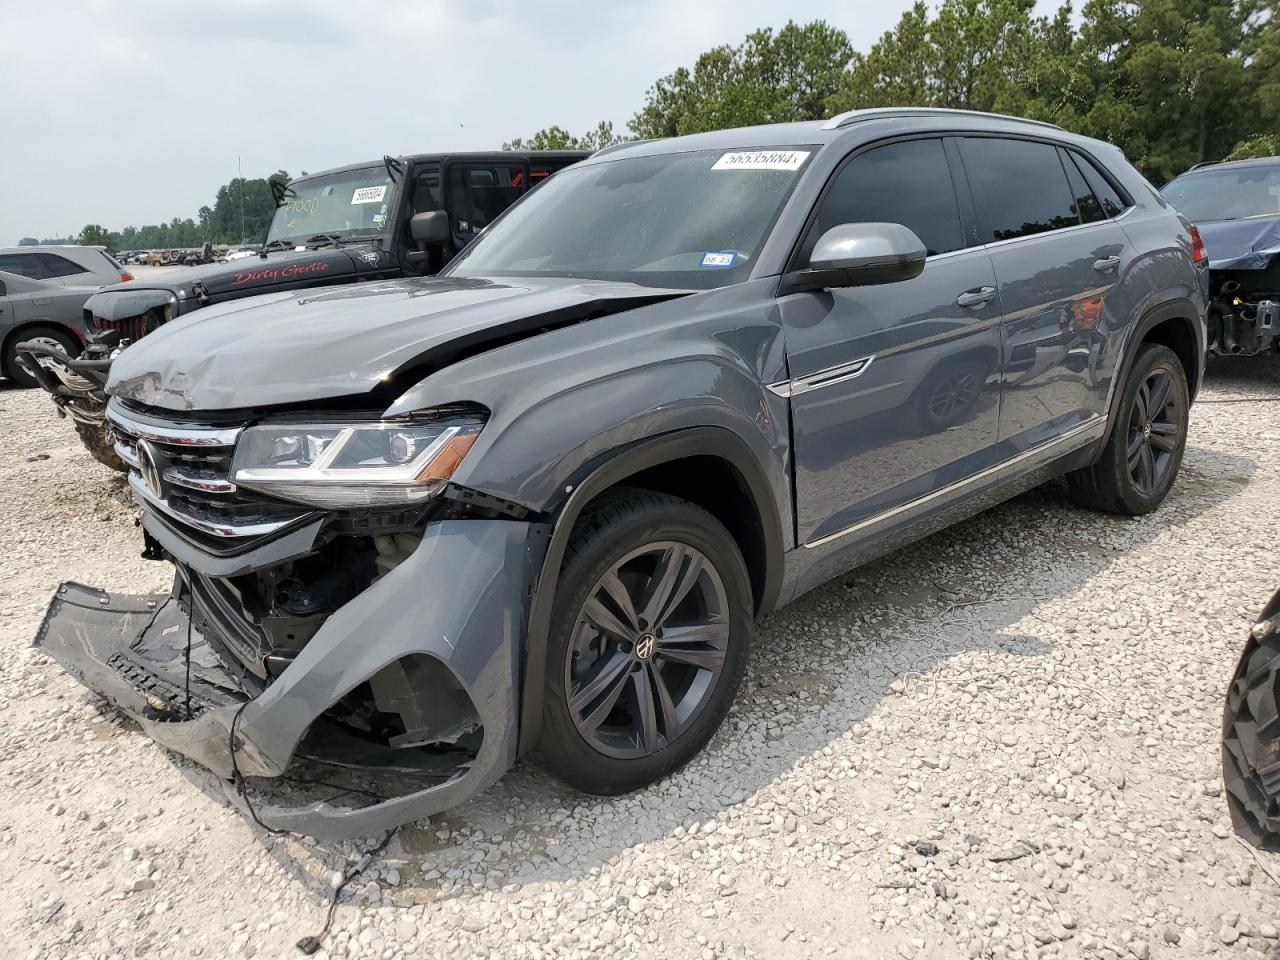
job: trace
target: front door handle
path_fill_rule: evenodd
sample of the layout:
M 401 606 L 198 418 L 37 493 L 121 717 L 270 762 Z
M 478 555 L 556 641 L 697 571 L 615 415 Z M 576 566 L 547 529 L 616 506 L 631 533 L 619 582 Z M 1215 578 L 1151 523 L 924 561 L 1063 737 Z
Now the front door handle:
M 1120 262 L 1120 256 L 1111 256 L 1095 260 L 1092 267 L 1099 272 L 1107 272 L 1116 268 Z
M 975 307 L 983 305 L 993 300 L 997 292 L 994 286 L 984 286 L 960 293 L 956 299 L 956 304 L 965 307 Z

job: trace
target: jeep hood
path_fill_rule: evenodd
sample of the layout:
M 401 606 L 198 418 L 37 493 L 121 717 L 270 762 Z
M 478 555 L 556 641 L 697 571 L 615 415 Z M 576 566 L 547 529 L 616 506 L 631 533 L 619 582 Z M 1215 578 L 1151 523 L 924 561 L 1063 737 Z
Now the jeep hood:
M 124 350 L 112 365 L 106 392 L 114 396 L 172 410 L 215 410 L 291 404 L 364 394 L 412 370 L 416 376 L 487 347 L 551 328 L 686 295 L 687 291 L 665 290 L 624 283 L 559 279 L 498 280 L 448 277 L 403 279 L 268 294 L 195 312 L 166 325 Z
M 1262 270 L 1267 268 L 1273 257 L 1280 253 L 1280 215 L 1252 217 L 1236 220 L 1208 221 L 1197 224 L 1209 258 L 1210 270 Z
M 359 272 L 385 268 L 385 254 L 363 247 L 327 248 L 303 252 L 289 251 L 223 263 L 167 268 L 164 274 L 111 285 L 99 291 L 84 305 L 93 315 L 112 321 L 140 315 L 149 309 L 169 303 L 204 296 L 215 300 L 229 296 L 238 297 L 275 288 L 323 283 Z

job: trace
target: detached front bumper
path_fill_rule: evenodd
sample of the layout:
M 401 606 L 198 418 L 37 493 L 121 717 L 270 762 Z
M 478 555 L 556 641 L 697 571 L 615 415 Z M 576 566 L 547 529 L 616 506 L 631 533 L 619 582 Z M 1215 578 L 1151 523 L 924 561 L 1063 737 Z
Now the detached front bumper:
M 134 717 L 150 737 L 224 777 L 280 777 L 290 765 L 304 740 L 313 747 L 326 736 L 322 715 L 356 687 L 404 658 L 437 660 L 471 700 L 483 734 L 475 756 L 434 784 L 358 808 L 339 807 L 324 801 L 293 807 L 254 804 L 257 815 L 267 826 L 335 839 L 368 836 L 452 807 L 495 783 L 516 760 L 517 698 L 526 609 L 539 525 L 513 521 L 466 519 L 427 523 L 421 543 L 411 556 L 328 617 L 284 671 L 257 694 L 230 670 L 172 595 L 112 595 L 73 583 L 60 586 L 34 642 L 80 681 Z M 367 758 L 352 755 L 344 767 L 396 769 L 402 751 L 371 747 Z M 191 680 L 186 683 L 188 630 L 191 638 Z M 228 782 L 228 795 L 243 809 L 244 802 Z M 321 742 L 320 756 L 334 752 Z

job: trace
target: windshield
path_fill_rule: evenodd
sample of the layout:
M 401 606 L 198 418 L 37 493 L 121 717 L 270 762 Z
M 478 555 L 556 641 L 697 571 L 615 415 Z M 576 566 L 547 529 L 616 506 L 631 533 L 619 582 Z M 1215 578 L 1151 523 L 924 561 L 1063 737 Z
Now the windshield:
M 310 178 L 290 183 L 284 203 L 276 210 L 266 238 L 267 243 L 277 240 L 296 240 L 300 243 L 319 235 L 332 234 L 342 237 L 373 234 L 382 231 L 392 199 L 394 184 L 385 166 L 380 165 Z
M 1192 222 L 1237 219 L 1250 216 L 1280 215 L 1280 162 L 1268 165 L 1254 165 L 1216 170 L 1198 171 L 1192 175 L 1180 177 L 1165 186 L 1161 194 Z
M 740 282 L 747 277 L 771 226 L 815 147 L 762 150 L 706 151 L 620 159 L 563 170 L 536 188 L 463 251 L 447 272 L 459 276 L 551 276 L 620 281 L 671 288 L 704 289 Z

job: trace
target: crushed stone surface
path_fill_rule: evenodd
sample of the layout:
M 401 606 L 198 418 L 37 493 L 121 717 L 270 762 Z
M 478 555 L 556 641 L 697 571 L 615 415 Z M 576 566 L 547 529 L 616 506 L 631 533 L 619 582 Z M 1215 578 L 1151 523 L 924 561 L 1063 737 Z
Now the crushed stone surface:
M 320 957 L 400 957 L 951 958 L 1280 957 L 1280 856 L 1253 853 L 1232 835 L 1220 782 L 1218 749 L 1223 695 L 1251 622 L 1280 579 L 1280 403 L 1207 403 L 1194 406 L 1190 447 L 1170 501 L 1140 520 L 1098 515 L 1072 505 L 1055 484 L 1030 493 L 817 590 L 759 624 L 748 679 L 727 722 L 702 756 L 668 780 L 633 795 L 605 800 L 577 795 L 528 760 L 482 796 L 438 818 L 404 827 L 343 898 Z M 267 835 L 228 807 L 218 780 L 199 767 L 163 750 L 29 646 L 53 589 L 63 579 L 137 592 L 168 589 L 168 565 L 142 560 L 133 509 L 117 478 L 91 460 L 42 394 L 0 386 L 0 536 L 7 548 L 0 572 L 0 934 L 7 958 L 295 957 L 295 941 L 320 929 L 334 879 L 376 840 L 338 844 Z M 1280 396 L 1280 358 L 1215 363 L 1202 400 Z

